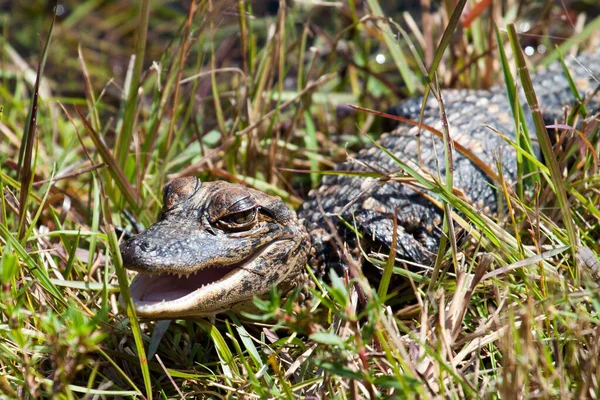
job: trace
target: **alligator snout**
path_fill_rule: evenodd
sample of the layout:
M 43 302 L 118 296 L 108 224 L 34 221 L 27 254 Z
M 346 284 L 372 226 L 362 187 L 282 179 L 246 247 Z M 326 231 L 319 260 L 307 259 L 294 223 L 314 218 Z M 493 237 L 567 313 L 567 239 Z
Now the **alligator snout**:
M 128 268 L 134 267 L 140 263 L 140 261 L 148 259 L 151 254 L 156 252 L 158 245 L 152 241 L 140 236 L 144 234 L 130 239 L 121 244 L 120 249 L 123 262 Z

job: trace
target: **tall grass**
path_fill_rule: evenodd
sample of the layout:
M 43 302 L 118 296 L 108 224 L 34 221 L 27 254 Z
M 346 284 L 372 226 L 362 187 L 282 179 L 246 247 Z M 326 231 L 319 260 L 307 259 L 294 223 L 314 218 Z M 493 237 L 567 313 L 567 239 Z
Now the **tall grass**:
M 320 173 L 363 146 L 383 130 L 383 121 L 363 109 L 382 110 L 422 89 L 439 96 L 447 86 L 477 88 L 505 82 L 517 125 L 524 119 L 510 70 L 527 62 L 519 54 L 520 45 L 547 43 L 557 35 L 547 27 L 562 15 L 561 7 L 482 2 L 459 13 L 450 1 L 434 7 L 422 26 L 419 9 L 402 10 L 380 2 L 259 2 L 202 0 L 185 9 L 179 2 L 104 3 L 90 0 L 62 6 L 55 22 L 53 12 L 19 4 L 0 12 L 3 23 L 0 56 L 0 283 L 0 393 L 9 398 L 144 397 L 353 398 L 598 397 L 598 211 L 597 119 L 584 120 L 577 135 L 562 134 L 556 163 L 540 163 L 533 155 L 529 138 L 518 140 L 521 185 L 514 190 L 498 176 L 507 210 L 498 220 L 481 214 L 452 190 L 452 182 L 424 177 L 403 160 L 395 160 L 410 178 L 439 195 L 451 246 L 442 246 L 432 274 L 406 269 L 392 248 L 388 254 L 365 254 L 371 263 L 383 267 L 385 278 L 377 288 L 363 287 L 368 304 L 358 308 L 359 296 L 345 277 L 329 276 L 326 282 L 317 282 L 312 309 L 299 309 L 294 301 L 274 291 L 269 299 L 257 300 L 261 316 L 223 315 L 200 321 L 147 322 L 137 320 L 128 295 L 129 274 L 122 266 L 118 251 L 119 229 L 135 230 L 125 211 L 144 227 L 151 225 L 160 209 L 162 184 L 174 177 L 188 175 L 239 182 L 280 196 L 292 207 L 297 207 L 310 188 L 318 185 Z M 577 44 L 583 49 L 598 43 L 596 18 L 578 29 L 560 25 L 563 53 Z M 512 51 L 502 28 L 529 20 L 530 32 L 520 34 L 511 28 Z M 568 122 L 581 121 L 589 110 L 582 106 L 568 115 Z M 461 244 L 455 231 L 467 231 L 470 239 Z M 389 284 L 395 275 L 404 277 L 400 286 Z M 545 159 L 552 159 L 552 149 L 543 144 Z M 439 51 L 422 45 L 440 42 Z M 480 166 L 494 173 L 501 166 Z M 449 132 L 441 132 L 450 150 Z M 552 49 L 546 60 L 560 57 Z

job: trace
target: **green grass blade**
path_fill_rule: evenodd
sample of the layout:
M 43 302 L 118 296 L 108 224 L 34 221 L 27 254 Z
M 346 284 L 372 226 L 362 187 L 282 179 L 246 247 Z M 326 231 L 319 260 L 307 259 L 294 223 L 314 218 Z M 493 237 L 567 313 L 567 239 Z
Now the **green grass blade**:
M 382 30 L 383 38 L 390 52 L 398 70 L 402 77 L 408 91 L 411 95 L 415 93 L 418 87 L 419 83 L 414 73 L 408 66 L 407 60 L 388 23 L 384 21 L 380 26 Z M 369 7 L 374 15 L 384 20 L 386 17 L 377 0 L 366 0 Z
M 150 11 L 150 0 L 141 0 L 140 5 L 140 10 L 135 53 L 135 61 L 132 75 L 128 90 L 128 94 L 123 116 L 123 123 L 116 142 L 115 151 L 115 157 L 120 167 L 125 169 L 125 163 L 132 137 L 134 128 L 138 97 L 138 88 L 140 84 L 144 60 Z
M 76 111 L 93 141 L 96 146 L 96 148 L 104 162 L 109 166 L 108 170 L 130 206 L 137 209 L 138 192 L 132 187 L 123 170 L 111 153 L 109 148 L 105 144 L 99 135 L 79 109 L 76 107 Z
M 32 170 L 33 147 L 36 137 L 38 106 L 38 99 L 40 83 L 47 57 L 55 21 L 55 14 L 54 14 L 50 25 L 45 43 L 38 63 L 33 93 L 21 143 L 17 170 L 20 177 L 21 187 L 19 198 L 20 205 L 19 210 L 19 228 L 18 235 L 19 239 L 23 239 L 26 228 L 25 223 L 27 213 L 29 193 L 35 170 Z
M 101 203 L 108 244 L 119 284 L 122 301 L 129 319 L 135 343 L 140 366 L 142 373 L 147 399 L 152 400 L 152 384 L 142 334 L 136 314 L 132 298 L 129 289 L 129 284 L 122 260 L 120 252 L 117 238 L 112 220 L 108 198 L 104 192 L 103 186 L 101 184 L 102 199 Z
M 554 186 L 560 208 L 562 212 L 563 222 L 568 235 L 572 256 L 575 261 L 576 254 L 579 243 L 571 213 L 570 204 L 567 197 L 564 181 L 552 147 L 539 106 L 531 78 L 530 78 L 524 56 L 518 38 L 514 24 L 508 24 L 508 34 L 515 57 L 520 78 L 526 98 L 532 113 L 537 135 L 545 162 L 550 171 L 550 177 Z M 578 268 L 571 271 L 574 277 L 578 277 Z

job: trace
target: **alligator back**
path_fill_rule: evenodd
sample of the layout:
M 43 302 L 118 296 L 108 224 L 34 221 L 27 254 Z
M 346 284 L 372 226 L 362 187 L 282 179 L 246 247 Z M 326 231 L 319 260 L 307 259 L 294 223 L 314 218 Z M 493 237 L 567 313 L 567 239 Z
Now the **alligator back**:
M 393 235 L 393 214 L 397 219 L 397 257 L 409 261 L 429 265 L 435 257 L 441 235 L 442 212 L 430 199 L 439 199 L 435 194 L 407 182 L 343 175 L 329 175 L 324 177 L 320 186 L 310 192 L 299 213 L 309 231 L 313 245 L 311 265 L 323 271 L 330 267 L 338 269 L 344 266 L 336 236 L 346 243 L 352 255 L 359 256 L 356 234 L 345 227 L 340 218 L 356 226 L 362 237 L 361 245 L 367 253 L 371 250 L 389 252 Z M 507 183 L 514 183 L 517 167 L 515 150 L 490 128 L 494 128 L 509 138 L 515 140 L 515 124 L 504 85 L 499 85 L 487 90 L 443 90 L 442 94 L 451 136 L 455 142 L 466 148 L 497 174 L 497 162 L 502 164 L 502 172 Z M 446 170 L 442 139 L 423 129 L 417 141 L 417 127 L 402 124 L 392 132 L 381 137 L 380 144 L 402 161 L 434 177 L 440 177 L 443 183 Z M 479 167 L 459 151 L 453 151 L 454 187 L 463 192 L 467 200 L 482 212 L 496 213 L 498 187 Z M 573 105 L 575 101 L 561 64 L 556 63 L 532 75 L 539 103 L 546 122 L 563 121 L 563 106 Z M 569 70 L 581 94 L 591 97 L 588 111 L 599 110 L 600 98 L 594 91 L 598 85 L 596 78 L 600 77 L 600 50 L 567 60 Z M 352 159 L 336 166 L 335 171 L 370 172 L 378 171 L 383 175 L 402 176 L 399 165 L 383 151 L 373 145 L 361 151 Z M 422 98 L 414 98 L 401 103 L 392 109 L 394 114 L 418 121 Z M 441 130 L 437 101 L 430 96 L 424 112 L 423 123 Z M 520 95 L 530 132 L 534 131 L 524 97 Z

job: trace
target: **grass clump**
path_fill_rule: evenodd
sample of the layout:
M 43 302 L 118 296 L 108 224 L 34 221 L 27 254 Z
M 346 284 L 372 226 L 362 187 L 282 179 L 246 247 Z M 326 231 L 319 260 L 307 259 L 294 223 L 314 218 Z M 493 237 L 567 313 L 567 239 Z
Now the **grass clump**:
M 584 50 L 598 44 L 594 4 L 579 12 L 581 24 L 550 25 L 568 14 L 555 4 L 478 5 L 459 12 L 446 2 L 421 15 L 421 7 L 403 9 L 375 1 L 322 4 L 200 0 L 187 7 L 175 2 L 103 3 L 90 1 L 60 6 L 55 10 L 17 5 L 0 11 L 3 23 L 0 56 L 0 281 L 0 392 L 8 398 L 76 397 L 333 397 L 489 398 L 540 397 L 598 397 L 598 295 L 597 124 L 584 100 L 553 128 L 557 164 L 548 169 L 533 156 L 533 134 L 517 140 L 521 182 L 514 191 L 498 177 L 507 211 L 496 220 L 481 214 L 456 194 L 449 182 L 432 180 L 397 160 L 402 169 L 422 186 L 438 193 L 446 213 L 450 244 L 442 247 L 433 273 L 410 270 L 394 254 L 364 254 L 387 273 L 383 285 L 371 289 L 360 274 L 352 278 L 331 276 L 327 283 L 317 282 L 312 309 L 299 309 L 293 298 L 283 299 L 277 293 L 257 303 L 263 314 L 256 316 L 223 315 L 207 321 L 140 322 L 128 307 L 127 272 L 122 268 L 114 226 L 133 228 L 124 210 L 147 228 L 160 210 L 160 189 L 170 178 L 189 175 L 240 182 L 282 197 L 293 208 L 319 180 L 318 170 L 327 170 L 370 141 L 358 133 L 381 134 L 384 120 L 360 109 L 382 110 L 423 90 L 437 96 L 447 88 L 486 88 L 504 80 L 518 125 L 526 119 L 509 70 L 519 46 L 548 49 L 532 58 L 534 64 L 555 57 L 553 40 L 560 35 L 563 55 L 578 45 Z M 494 24 L 502 28 L 514 22 L 521 32 L 511 29 L 514 49 Z M 450 228 L 464 228 L 472 240 L 462 245 Z M 583 121 L 574 136 L 562 125 Z M 125 310 L 119 308 L 118 291 L 123 294 Z

